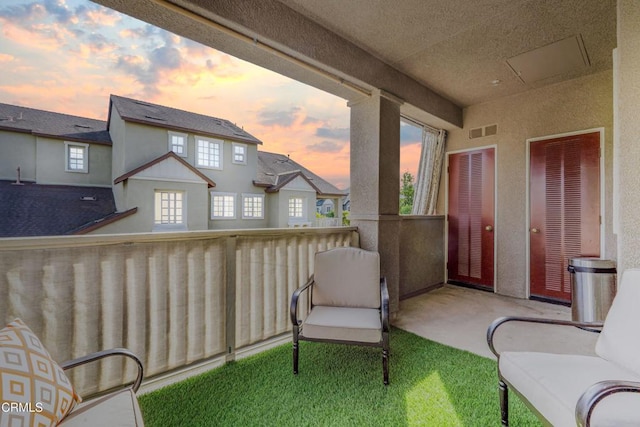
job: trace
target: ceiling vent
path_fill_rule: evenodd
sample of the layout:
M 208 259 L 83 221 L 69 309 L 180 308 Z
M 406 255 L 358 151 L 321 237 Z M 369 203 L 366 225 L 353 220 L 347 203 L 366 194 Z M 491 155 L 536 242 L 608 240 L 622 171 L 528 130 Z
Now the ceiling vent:
M 488 125 L 481 127 L 470 129 L 469 134 L 469 139 L 473 139 L 488 136 L 497 135 L 497 124 L 491 124 L 493 125 Z
M 576 35 L 521 54 L 508 59 L 506 61 L 508 65 L 519 79 L 524 83 L 532 83 L 552 77 L 580 70 L 581 69 L 590 65 L 590 62 L 581 35 Z

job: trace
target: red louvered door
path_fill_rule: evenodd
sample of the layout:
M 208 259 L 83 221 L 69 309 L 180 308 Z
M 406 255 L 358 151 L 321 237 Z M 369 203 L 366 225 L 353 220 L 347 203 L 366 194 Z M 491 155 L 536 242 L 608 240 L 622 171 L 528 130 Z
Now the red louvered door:
M 448 230 L 448 252 L 447 269 L 449 282 L 494 289 L 494 239 L 495 159 L 495 148 L 488 148 L 449 155 Z
M 598 132 L 531 142 L 530 150 L 530 296 L 563 302 L 571 302 L 570 278 L 567 268 L 569 259 L 575 257 L 600 255 L 600 171 L 599 163 L 600 136 Z

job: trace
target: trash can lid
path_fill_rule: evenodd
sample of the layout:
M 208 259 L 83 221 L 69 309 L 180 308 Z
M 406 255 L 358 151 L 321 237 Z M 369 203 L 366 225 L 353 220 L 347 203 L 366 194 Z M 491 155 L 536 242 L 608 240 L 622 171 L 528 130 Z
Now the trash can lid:
M 569 259 L 569 266 L 578 267 L 592 268 L 599 269 L 616 269 L 616 260 L 610 260 L 593 257 L 580 257 L 578 258 L 573 258 Z

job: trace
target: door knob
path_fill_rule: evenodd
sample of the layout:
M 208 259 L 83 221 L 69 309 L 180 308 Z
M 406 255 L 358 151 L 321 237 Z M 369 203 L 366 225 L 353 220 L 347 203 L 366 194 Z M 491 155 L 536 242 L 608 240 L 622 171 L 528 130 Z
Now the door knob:
M 539 233 L 539 229 L 535 228 L 532 228 L 531 231 L 533 233 Z
M 485 228 L 485 230 L 490 232 L 493 231 L 493 227 L 491 225 L 487 225 Z

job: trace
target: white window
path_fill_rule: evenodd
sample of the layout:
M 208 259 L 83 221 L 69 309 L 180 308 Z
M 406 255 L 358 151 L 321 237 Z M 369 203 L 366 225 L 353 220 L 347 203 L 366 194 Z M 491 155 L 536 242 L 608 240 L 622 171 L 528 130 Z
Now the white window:
M 173 132 L 170 131 L 168 134 L 169 136 L 169 150 L 173 152 L 182 157 L 187 157 L 187 135 L 185 134 Z
M 183 192 L 177 191 L 172 191 L 156 190 L 155 195 L 155 209 L 154 222 L 157 228 L 172 228 L 179 229 L 185 227 L 185 207 L 184 202 L 185 196 Z
M 289 218 L 295 218 L 297 219 L 304 218 L 304 202 L 303 198 L 297 197 L 290 197 L 289 200 Z
M 264 195 L 246 194 L 242 194 L 242 217 L 246 219 L 264 219 Z
M 236 197 L 234 193 L 221 193 L 211 192 L 211 219 L 233 219 L 236 217 L 235 212 L 235 201 Z
M 88 173 L 88 155 L 89 145 L 87 144 L 65 142 L 65 171 L 70 172 Z
M 232 162 L 236 164 L 247 164 L 247 146 L 244 144 L 234 143 L 232 144 L 233 150 L 233 157 Z
M 196 149 L 197 151 L 196 156 L 197 166 L 200 167 L 216 169 L 222 169 L 223 141 L 201 137 L 196 137 Z

